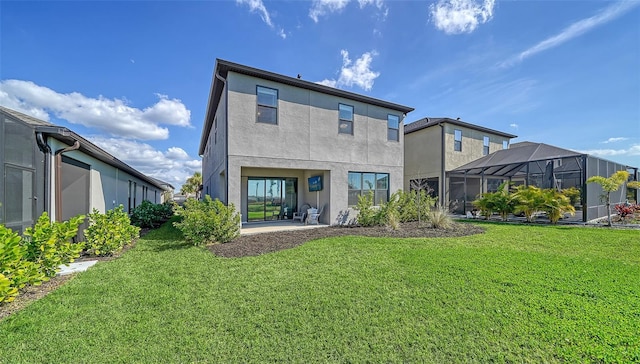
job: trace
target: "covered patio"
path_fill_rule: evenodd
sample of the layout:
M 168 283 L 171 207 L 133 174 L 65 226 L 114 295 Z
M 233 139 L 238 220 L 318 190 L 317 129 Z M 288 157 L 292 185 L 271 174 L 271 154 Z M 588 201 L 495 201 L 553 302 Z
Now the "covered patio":
M 325 224 L 305 224 L 299 221 L 287 220 L 278 220 L 274 221 L 254 222 L 243 222 L 240 232 L 241 235 L 249 235 L 269 232 L 288 231 L 301 230 L 319 228 L 325 228 L 329 226 Z

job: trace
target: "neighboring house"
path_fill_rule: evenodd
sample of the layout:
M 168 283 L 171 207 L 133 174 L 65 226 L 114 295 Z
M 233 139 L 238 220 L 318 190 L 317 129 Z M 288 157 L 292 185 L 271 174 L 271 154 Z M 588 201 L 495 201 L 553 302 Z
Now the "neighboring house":
M 494 191 L 503 182 L 511 182 L 515 185 L 532 185 L 542 188 L 554 188 L 560 190 L 572 187 L 580 189 L 581 197 L 576 206 L 576 219 L 585 222 L 597 219 L 607 215 L 606 207 L 600 196 L 603 194 L 601 186 L 595 183 L 587 184 L 586 180 L 593 176 L 609 177 L 617 171 L 624 170 L 630 172 L 630 180 L 638 180 L 638 168 L 624 165 L 581 153 L 541 143 L 521 142 L 512 144 L 508 150 L 500 150 L 449 171 L 447 175 L 450 182 L 450 196 L 460 202 L 458 212 L 467 212 L 459 208 L 470 209 L 470 203 L 481 193 Z M 627 197 L 626 185 L 610 195 L 612 204 L 624 202 Z M 631 191 L 637 201 L 637 191 Z
M 452 208 L 456 208 L 455 203 L 456 198 L 450 194 L 451 182 L 447 176 L 447 172 L 498 150 L 508 149 L 511 139 L 517 136 L 508 133 L 502 132 L 465 122 L 458 119 L 444 118 L 424 118 L 404 126 L 405 141 L 404 146 L 404 190 L 415 190 L 428 189 L 433 196 L 438 196 L 440 206 L 449 206 L 453 202 Z
M 129 166 L 70 130 L 7 108 L 0 106 L 0 166 L 2 170 L 2 181 L 0 189 L 0 223 L 19 232 L 32 225 L 45 210 L 54 221 L 63 221 L 79 214 L 86 214 L 96 209 L 102 213 L 122 204 L 128 213 L 145 199 L 155 203 L 162 203 L 162 194 L 169 185 L 147 176 Z
M 243 221 L 261 221 L 275 219 L 289 219 L 306 204 L 322 209 L 320 221 L 327 224 L 341 223 L 349 219 L 350 207 L 356 206 L 359 194 L 373 192 L 376 204 L 386 201 L 394 191 L 402 189 L 403 179 L 403 119 L 412 108 L 295 78 L 273 73 L 217 59 L 199 149 L 203 162 L 203 194 L 234 204 L 241 213 Z

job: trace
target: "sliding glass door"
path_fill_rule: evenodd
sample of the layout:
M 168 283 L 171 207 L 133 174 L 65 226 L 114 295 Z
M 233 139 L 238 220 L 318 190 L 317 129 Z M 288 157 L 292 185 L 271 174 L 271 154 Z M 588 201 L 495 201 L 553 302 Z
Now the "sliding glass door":
M 294 211 L 297 209 L 297 178 L 280 178 L 276 177 L 266 178 L 250 177 L 248 180 L 248 189 L 247 193 L 248 201 L 248 212 L 247 210 L 248 221 L 257 221 L 274 220 L 291 219 Z

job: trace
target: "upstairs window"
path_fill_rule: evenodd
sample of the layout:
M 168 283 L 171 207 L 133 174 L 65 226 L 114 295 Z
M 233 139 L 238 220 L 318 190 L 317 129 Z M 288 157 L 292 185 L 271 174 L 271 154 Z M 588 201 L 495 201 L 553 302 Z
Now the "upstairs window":
M 278 94 L 278 90 L 273 89 L 260 86 L 257 86 L 257 122 L 264 123 L 273 124 L 277 124 L 277 118 Z
M 509 141 L 505 140 L 503 142 L 503 149 L 508 149 L 508 142 Z
M 489 138 L 488 136 L 484 136 L 483 139 L 483 155 L 488 155 L 489 153 Z
M 339 128 L 338 132 L 346 134 L 353 134 L 354 107 L 349 105 L 339 104 Z
M 456 130 L 458 129 L 454 130 L 454 151 L 462 151 L 462 134 L 461 130 Z
M 399 117 L 395 115 L 388 115 L 388 140 L 391 141 L 399 141 Z

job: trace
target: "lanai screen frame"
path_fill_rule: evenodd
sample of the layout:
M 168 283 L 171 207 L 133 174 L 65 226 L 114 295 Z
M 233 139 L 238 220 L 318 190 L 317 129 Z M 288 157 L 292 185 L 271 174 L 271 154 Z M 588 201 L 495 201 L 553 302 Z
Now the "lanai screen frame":
M 599 175 L 607 177 L 619 170 L 626 170 L 630 172 L 630 180 L 638 180 L 638 168 L 629 166 L 588 155 L 576 154 L 501 164 L 489 165 L 467 168 L 463 166 L 447 173 L 449 180 L 449 194 L 452 193 L 452 180 L 462 178 L 464 182 L 462 213 L 465 213 L 476 196 L 470 196 L 467 189 L 469 177 L 480 178 L 480 193 L 487 192 L 487 180 L 492 179 L 499 179 L 511 182 L 515 180 L 522 180 L 525 185 L 532 185 L 544 188 L 570 188 L 571 184 L 563 185 L 566 178 L 557 178 L 566 176 L 577 181 L 573 185 L 581 189 L 580 206 L 582 213 L 582 221 L 585 222 L 597 219 L 607 215 L 606 206 L 600 197 L 603 193 L 601 186 L 595 183 L 587 184 L 586 180 L 593 176 Z M 623 186 L 617 191 L 611 193 L 611 205 L 624 202 L 627 188 Z M 546 169 L 551 165 L 551 172 L 552 180 L 544 181 L 548 174 Z M 535 180 L 537 175 L 542 175 L 542 186 Z M 558 180 L 562 181 L 561 185 L 556 184 Z

